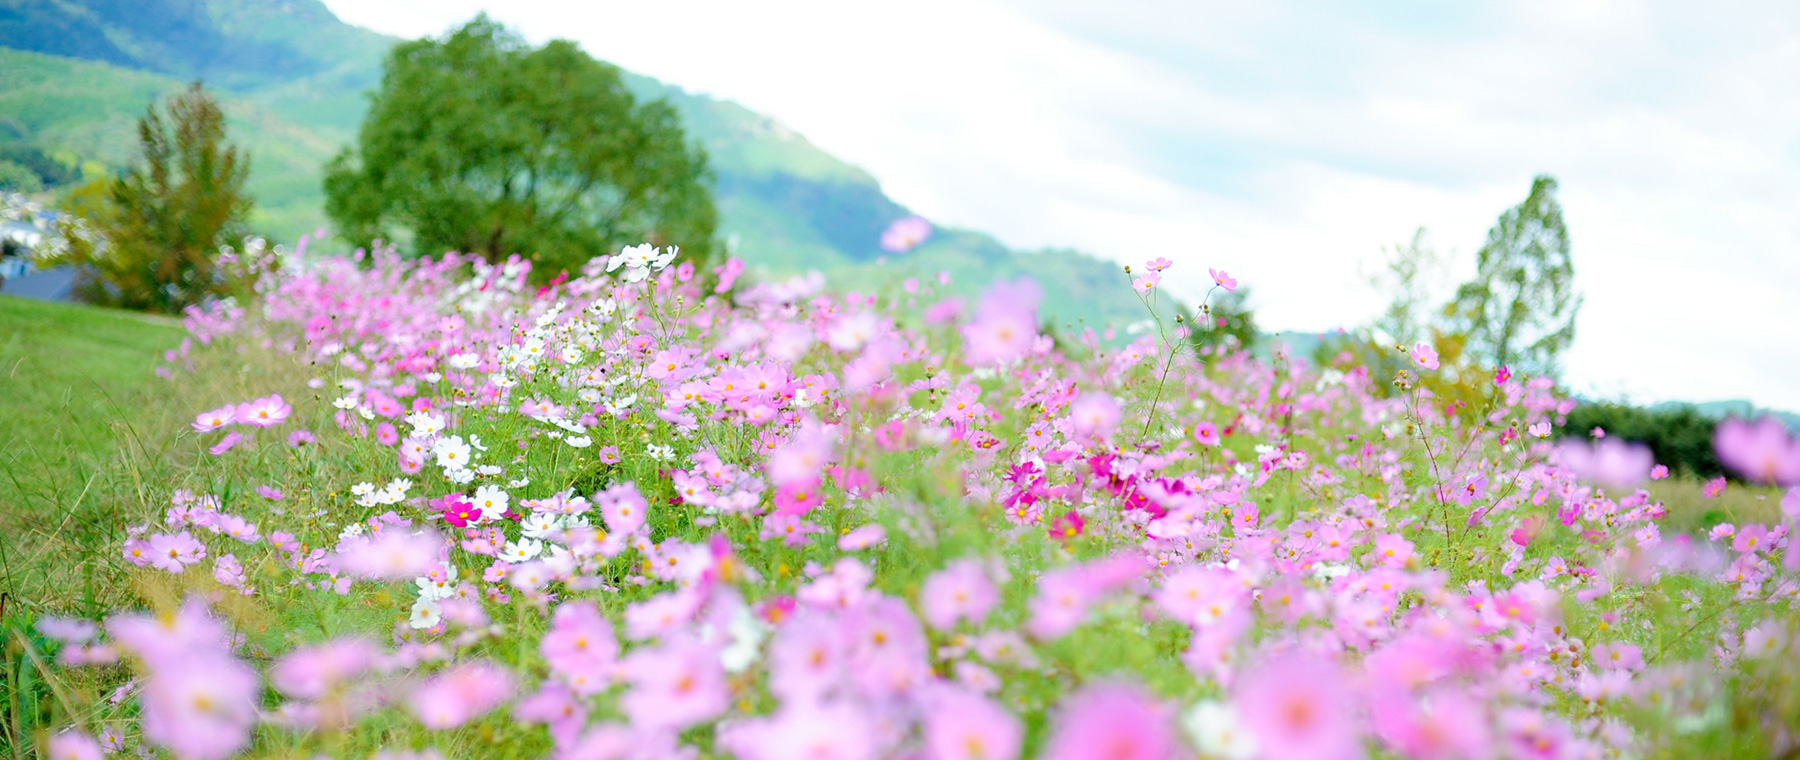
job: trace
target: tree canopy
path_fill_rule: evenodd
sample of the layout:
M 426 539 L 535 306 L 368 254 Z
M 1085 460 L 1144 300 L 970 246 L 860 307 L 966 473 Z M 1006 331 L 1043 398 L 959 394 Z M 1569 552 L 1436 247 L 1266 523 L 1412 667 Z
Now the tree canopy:
M 397 45 L 386 61 L 383 78 L 356 142 L 333 161 L 326 176 L 327 212 L 353 244 L 410 239 L 409 250 L 427 255 L 456 249 L 498 260 L 515 253 L 539 259 L 539 272 L 550 274 L 639 243 L 680 246 L 684 257 L 703 259 L 711 252 L 717 215 L 711 199 L 704 151 L 688 143 L 672 107 L 660 100 L 639 104 L 625 86 L 618 68 L 591 58 L 570 41 L 556 40 L 535 49 L 500 25 L 482 15 L 443 39 L 422 39 Z
M 1467 336 L 1469 353 L 1499 366 L 1509 366 L 1534 375 L 1556 375 L 1558 355 L 1572 342 L 1581 298 L 1575 290 L 1569 237 L 1556 196 L 1557 180 L 1545 174 L 1535 178 L 1526 200 L 1503 213 L 1477 253 L 1477 275 L 1459 287 L 1449 311 L 1456 330 Z
M 68 200 L 69 208 L 90 222 L 99 239 L 72 238 L 71 256 L 76 263 L 89 265 L 78 287 L 88 301 L 121 307 L 176 313 L 184 307 L 230 289 L 235 275 L 219 261 L 220 247 L 241 238 L 254 203 L 243 188 L 249 173 L 249 156 L 225 142 L 225 117 L 217 102 L 197 83 L 168 99 L 166 120 L 152 104 L 138 126 L 142 162 L 117 179 L 104 178 L 77 189 Z

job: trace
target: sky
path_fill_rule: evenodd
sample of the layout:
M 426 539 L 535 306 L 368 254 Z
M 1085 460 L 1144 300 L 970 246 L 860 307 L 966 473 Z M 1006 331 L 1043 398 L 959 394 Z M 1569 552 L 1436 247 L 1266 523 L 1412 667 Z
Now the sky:
M 893 4 L 764 0 L 563 0 L 325 0 L 347 22 L 401 36 L 439 35 L 483 10 L 533 41 L 570 38 L 599 58 L 688 90 L 734 101 L 775 118 L 823 149 L 872 173 L 891 197 L 937 223 L 985 231 L 1016 248 L 1071 247 L 1133 266 L 1159 255 L 1175 261 L 1164 286 L 1193 302 L 1210 286 L 1207 267 L 1223 268 L 1253 289 L 1258 322 L 1266 329 L 1317 331 L 1366 323 L 1386 302 L 1365 277 L 1420 227 L 1451 264 L 1444 291 L 1474 272 L 1474 255 L 1499 213 L 1523 200 L 1538 173 L 1557 178 L 1583 303 L 1574 344 L 1564 357 L 1565 379 L 1578 394 L 1635 401 L 1748 399 L 1761 406 L 1800 411 L 1800 97 L 1800 4 L 1588 1 L 1456 3 L 1132 0 L 918 0 Z

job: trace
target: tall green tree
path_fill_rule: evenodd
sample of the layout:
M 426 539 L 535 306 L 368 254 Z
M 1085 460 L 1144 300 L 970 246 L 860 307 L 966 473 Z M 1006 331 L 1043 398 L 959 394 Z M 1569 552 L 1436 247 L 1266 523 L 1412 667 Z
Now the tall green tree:
M 1575 333 L 1575 320 L 1583 299 L 1575 290 L 1569 237 L 1556 196 L 1556 179 L 1543 174 L 1535 178 L 1526 200 L 1502 214 L 1477 255 L 1477 275 L 1459 287 L 1448 311 L 1453 328 L 1468 339 L 1467 350 L 1471 358 L 1537 375 L 1557 375 L 1559 354 L 1571 344 Z
M 122 307 L 172 313 L 239 285 L 234 266 L 220 264 L 220 247 L 240 239 L 254 202 L 243 188 L 249 172 L 248 154 L 225 143 L 225 117 L 217 102 L 198 82 L 167 100 L 165 119 L 153 103 L 138 125 L 142 161 L 117 178 L 106 178 L 76 191 L 70 205 L 87 219 L 98 236 L 93 241 L 72 246 L 70 257 L 86 267 L 77 289 L 89 301 Z
M 326 178 L 327 212 L 350 242 L 360 245 L 408 234 L 412 251 L 428 255 L 456 249 L 498 260 L 516 253 L 539 259 L 538 271 L 547 275 L 642 242 L 680 246 L 684 257 L 703 259 L 711 252 L 716 222 L 704 152 L 687 141 L 672 107 L 663 101 L 636 103 L 616 67 L 594 60 L 569 41 L 557 40 L 537 49 L 483 15 L 443 39 L 422 39 L 397 45 L 386 62 L 384 76 L 357 140 L 331 163 Z

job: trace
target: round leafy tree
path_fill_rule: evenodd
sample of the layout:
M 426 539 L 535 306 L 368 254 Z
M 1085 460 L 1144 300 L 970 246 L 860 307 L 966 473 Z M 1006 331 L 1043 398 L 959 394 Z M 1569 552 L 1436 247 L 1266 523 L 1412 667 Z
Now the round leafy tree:
M 598 61 L 562 39 L 535 49 L 499 24 L 481 16 L 445 38 L 403 42 L 392 51 L 356 143 L 334 159 L 326 175 L 327 212 L 351 242 L 408 240 L 411 251 L 430 255 L 453 249 L 499 260 L 516 253 L 538 260 L 537 272 L 553 273 L 634 244 L 679 245 L 684 257 L 702 261 L 710 252 L 716 221 L 704 151 L 686 141 L 675 112 L 665 101 L 636 102 L 615 66 Z

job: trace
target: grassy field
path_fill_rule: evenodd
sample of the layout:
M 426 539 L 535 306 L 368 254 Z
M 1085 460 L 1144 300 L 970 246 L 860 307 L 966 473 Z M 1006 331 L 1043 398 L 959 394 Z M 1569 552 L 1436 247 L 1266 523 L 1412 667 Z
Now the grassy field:
M 156 450 L 180 411 L 172 408 L 179 387 L 152 374 L 162 352 L 179 344 L 183 333 L 177 322 L 130 313 L 0 296 L 0 473 L 0 567 L 13 604 L 67 604 L 70 592 L 93 598 L 102 564 L 93 561 L 123 529 L 119 517 L 124 499 L 137 492 L 145 453 Z M 84 577 L 89 583 L 66 583 Z
M 0 537 L 0 568 L 13 603 L 75 612 L 106 597 L 117 599 L 110 555 L 119 544 L 127 519 L 158 510 L 144 484 L 164 481 L 193 462 L 194 448 L 181 432 L 195 410 L 236 398 L 274 369 L 250 357 L 195 373 L 180 373 L 178 382 L 157 378 L 153 371 L 165 352 L 179 344 L 184 334 L 177 321 L 118 311 L 0 296 Z M 1666 528 L 1696 533 L 1720 522 L 1769 522 L 1779 515 L 1780 491 L 1734 483 L 1719 499 L 1703 498 L 1700 481 L 1677 478 L 1646 486 L 1671 512 Z

